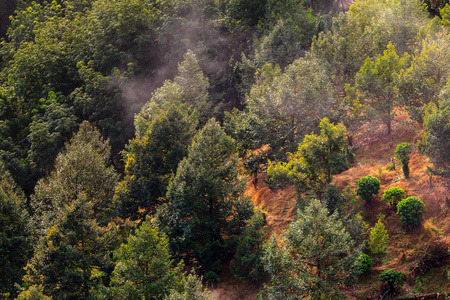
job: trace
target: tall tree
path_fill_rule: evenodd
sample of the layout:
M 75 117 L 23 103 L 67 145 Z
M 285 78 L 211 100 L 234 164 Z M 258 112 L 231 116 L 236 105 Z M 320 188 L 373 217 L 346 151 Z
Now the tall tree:
M 304 298 L 319 299 L 328 298 L 339 295 L 339 288 L 355 280 L 357 275 L 356 266 L 356 261 L 361 251 L 359 245 L 355 244 L 336 213 L 329 215 L 327 208 L 317 200 L 312 200 L 309 206 L 303 211 L 299 211 L 295 220 L 284 233 L 283 242 L 279 244 L 275 237 L 266 243 L 264 259 L 265 267 L 271 276 L 271 285 L 265 287 L 271 299 L 291 299 Z
M 189 111 L 184 104 L 179 106 L 171 104 L 166 110 L 161 109 L 160 115 L 154 117 L 145 134 L 130 141 L 124 154 L 126 160 L 125 171 L 125 177 L 119 184 L 115 193 L 115 199 L 120 206 L 120 215 L 124 218 L 141 218 L 147 213 L 153 213 L 158 205 L 162 203 L 165 196 L 169 182 L 176 172 L 178 164 L 187 154 L 188 147 L 194 135 L 197 124 L 196 114 Z
M 8 293 L 12 296 L 16 296 L 16 290 L 13 284 L 20 284 L 27 261 L 32 253 L 32 245 L 30 240 L 29 217 L 26 207 L 26 199 L 24 194 L 15 184 L 9 173 L 4 166 L 0 163 L 0 171 L 2 174 L 0 178 L 0 289 L 2 293 Z
M 153 224 L 149 216 L 145 220 L 136 231 L 134 235 L 129 235 L 126 244 L 122 244 L 115 252 L 115 257 L 116 263 L 111 282 L 113 292 L 116 299 L 163 299 L 173 289 L 178 291 L 182 291 L 183 263 L 176 265 L 169 253 L 169 242 L 167 236 L 159 231 Z
M 169 237 L 172 250 L 178 254 L 186 254 L 191 253 L 203 269 L 216 271 L 220 270 L 220 262 L 226 255 L 233 237 L 242 233 L 246 220 L 250 218 L 253 213 L 253 208 L 249 200 L 242 197 L 243 187 L 237 176 L 237 156 L 235 152 L 235 143 L 233 139 L 227 136 L 217 121 L 211 119 L 206 124 L 196 135 L 188 150 L 188 156 L 180 162 L 176 175 L 170 182 L 167 193 L 168 203 L 159 212 L 157 217 L 159 226 Z
M 432 102 L 439 106 L 439 94 L 446 84 L 450 76 L 450 46 L 449 41 L 450 35 L 443 31 L 439 31 L 441 32 L 429 34 L 429 36 L 422 40 L 420 50 L 412 57 L 411 66 L 400 73 L 399 81 L 397 84 L 399 96 L 402 103 L 405 104 L 412 118 L 423 123 L 424 105 Z
M 374 60 L 367 59 L 364 64 L 356 75 L 355 80 L 355 87 L 357 95 L 369 110 L 369 114 L 372 112 L 386 124 L 388 136 L 391 134 L 391 122 L 394 116 L 394 110 L 399 104 L 397 96 L 397 89 L 396 85 L 398 76 L 403 68 L 407 67 L 409 60 L 409 55 L 405 54 L 401 57 L 396 53 L 395 46 L 389 42 L 385 51 Z
M 38 183 L 35 194 L 32 198 L 32 206 L 35 210 L 34 219 L 36 234 L 39 239 L 35 248 L 35 253 L 27 265 L 24 280 L 31 285 L 43 285 L 45 294 L 60 298 L 69 298 L 88 297 L 90 290 L 103 273 L 106 279 L 112 271 L 111 252 L 120 242 L 119 227 L 112 221 L 117 215 L 117 207 L 112 201 L 114 190 L 118 177 L 113 168 L 105 164 L 108 160 L 110 147 L 102 138 L 98 130 L 85 121 L 80 127 L 79 131 L 66 146 L 66 152 L 57 156 L 55 167 L 55 171 Z

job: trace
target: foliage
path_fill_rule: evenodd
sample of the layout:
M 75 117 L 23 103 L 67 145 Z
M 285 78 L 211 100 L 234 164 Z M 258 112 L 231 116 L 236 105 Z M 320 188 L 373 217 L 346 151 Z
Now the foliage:
M 37 240 L 34 255 L 27 264 L 25 282 L 32 285 L 42 285 L 45 294 L 57 298 L 88 296 L 91 288 L 97 284 L 98 278 L 93 275 L 99 272 L 104 272 L 107 278 L 112 270 L 111 252 L 121 241 L 119 226 L 111 221 L 117 216 L 117 208 L 111 200 L 118 177 L 113 168 L 106 165 L 109 155 L 109 146 L 101 137 L 99 132 L 93 126 L 86 122 L 81 125 L 79 131 L 66 146 L 66 152 L 58 155 L 56 161 L 55 170 L 49 176 L 38 183 L 35 194 L 30 201 L 36 213 L 33 217 L 34 235 Z
M 358 258 L 358 267 L 361 274 L 365 274 L 369 271 L 373 264 L 373 260 L 370 257 L 370 256 L 364 253 L 361 253 Z
M 369 175 L 364 177 L 363 177 L 357 181 L 357 183 L 356 194 L 361 197 L 361 198 L 367 202 L 373 201 L 372 200 L 374 195 L 377 195 L 380 189 L 380 182 L 378 178 Z
M 424 203 L 417 197 L 412 196 L 400 201 L 397 205 L 397 213 L 400 217 L 400 221 L 406 225 L 410 228 L 417 227 L 422 221 L 423 215 L 426 211 L 426 207 Z
M 169 294 L 164 300 L 206 300 L 210 299 L 210 292 L 206 291 L 204 287 L 200 278 L 193 274 L 183 277 L 183 291 L 179 292 L 173 289 L 171 290 Z
M 379 275 L 379 279 L 381 282 L 388 283 L 390 290 L 394 290 L 400 286 L 402 286 L 405 275 L 401 272 L 393 270 L 385 270 Z
M 142 218 L 147 213 L 155 212 L 157 206 L 163 202 L 169 182 L 176 170 L 179 162 L 187 155 L 187 149 L 194 135 L 197 124 L 196 116 L 189 113 L 184 105 L 178 106 L 171 105 L 167 110 L 161 109 L 160 114 L 154 117 L 146 133 L 141 136 L 130 141 L 124 152 L 125 163 L 125 178 L 118 184 L 114 197 L 115 201 L 120 205 L 120 217 L 133 219 Z
M 386 248 L 389 244 L 389 236 L 381 219 L 379 219 L 377 223 L 375 225 L 370 231 L 370 239 L 369 246 L 371 251 L 375 254 L 384 253 L 386 250 Z
M 33 285 L 28 288 L 28 289 L 21 292 L 16 299 L 19 300 L 50 300 L 53 298 L 47 296 L 43 293 L 43 289 L 44 289 L 42 285 Z
M 346 142 L 345 139 L 346 128 L 341 124 L 335 125 L 325 118 L 323 118 L 319 126 L 320 130 L 320 135 L 311 134 L 305 136 L 296 153 L 290 154 L 290 158 L 289 162 L 271 163 L 267 170 L 269 181 L 291 181 L 297 188 L 299 192 L 306 190 L 313 190 L 321 197 L 326 187 L 332 180 L 332 175 L 337 173 L 348 167 Z
M 265 220 L 263 215 L 261 212 L 257 211 L 247 223 L 244 234 L 239 240 L 234 258 L 230 263 L 230 269 L 234 276 L 239 279 L 250 279 L 255 281 L 259 281 L 265 278 L 267 275 L 264 270 L 264 266 L 262 260 L 262 245 L 267 233 L 267 228 L 265 225 Z
M 379 55 L 376 59 L 372 60 L 368 58 L 355 77 L 355 85 L 356 95 L 353 97 L 359 97 L 361 102 L 369 109 L 370 116 L 370 109 L 386 124 L 388 134 L 391 134 L 391 121 L 393 120 L 395 108 L 399 105 L 398 100 L 396 95 L 397 91 L 396 83 L 400 71 L 408 65 L 409 57 L 407 54 L 399 57 L 393 44 L 389 43 L 383 53 L 383 55 Z M 349 93 L 355 93 L 350 88 Z
M 447 176 L 450 176 L 450 124 L 449 126 L 450 118 L 450 97 L 446 97 L 445 100 L 441 100 L 439 107 L 434 104 L 427 105 L 426 112 L 424 119 L 424 127 L 425 129 L 424 138 L 422 142 L 422 149 L 431 159 L 437 172 L 442 173 Z M 445 88 L 450 91 L 450 85 Z M 444 91 L 444 95 L 449 94 Z
M 17 187 L 9 172 L 5 168 L 1 163 L 0 165 L 0 202 L 0 289 L 2 293 L 8 293 L 12 296 L 16 296 L 16 290 L 14 286 L 15 282 L 20 285 L 26 263 L 32 253 L 32 245 L 30 237 L 31 233 L 29 226 L 29 220 L 30 218 L 26 209 L 26 199 L 21 189 Z
M 101 136 L 99 131 L 88 122 L 83 122 L 78 132 L 66 146 L 66 152 L 58 155 L 55 165 L 55 170 L 48 176 L 37 183 L 35 193 L 31 199 L 31 205 L 35 212 L 34 220 L 36 230 L 43 230 L 52 226 L 53 221 L 59 210 L 70 204 L 79 196 L 92 201 L 92 208 L 95 213 L 95 218 L 100 225 L 106 225 L 117 216 L 117 204 L 112 201 L 114 190 L 118 180 L 118 176 L 113 167 L 108 165 L 110 154 L 110 146 Z
M 195 136 L 188 150 L 188 155 L 179 164 L 175 177 L 170 181 L 167 194 L 168 203 L 159 209 L 157 215 L 158 225 L 162 231 L 167 233 L 172 251 L 178 255 L 191 254 L 205 271 L 220 271 L 220 262 L 227 254 L 235 236 L 242 234 L 246 221 L 253 215 L 253 208 L 251 202 L 242 196 L 243 186 L 237 176 L 237 156 L 235 152 L 235 143 L 233 139 L 226 135 L 217 121 L 211 119 L 206 124 Z
M 163 299 L 172 288 L 177 291 L 181 291 L 181 281 L 183 265 L 181 262 L 176 266 L 169 253 L 169 243 L 168 238 L 153 225 L 149 216 L 145 219 L 133 235 L 129 234 L 126 244 L 122 244 L 115 252 L 115 268 L 111 280 L 112 289 L 114 294 L 117 299 Z
M 402 168 L 405 178 L 409 178 L 410 173 L 409 168 L 409 164 L 411 149 L 411 145 L 405 142 L 398 145 L 395 150 L 395 153 L 398 159 L 400 160 L 402 164 Z
M 384 191 L 382 199 L 384 202 L 389 203 L 395 210 L 397 207 L 397 205 L 402 199 L 405 195 L 405 193 L 403 189 L 396 187 L 392 187 L 385 191 Z
M 406 105 L 411 117 L 422 123 L 425 111 L 425 104 L 432 103 L 438 105 L 439 94 L 446 84 L 450 75 L 450 48 L 448 43 L 449 37 L 448 33 L 441 31 L 439 32 L 430 34 L 422 40 L 420 50 L 412 57 L 411 66 L 401 72 L 397 85 L 400 98 L 402 103 Z
M 245 147 L 244 151 L 253 149 L 268 144 L 278 156 L 288 151 L 294 151 L 302 137 L 306 134 L 316 129 L 320 122 L 319 120 L 328 117 L 335 121 L 345 112 L 333 98 L 332 91 L 329 78 L 323 69 L 320 60 L 308 56 L 296 60 L 282 72 L 279 67 L 266 64 L 260 68 L 256 76 L 256 80 L 245 100 L 246 108 L 243 112 L 236 112 L 228 115 L 229 119 L 228 123 L 230 127 L 227 131 Z
M 317 200 L 312 200 L 309 206 L 303 211 L 299 211 L 296 219 L 285 232 L 282 242 L 277 243 L 276 237 L 272 237 L 264 246 L 264 263 L 266 270 L 271 275 L 271 285 L 266 287 L 266 291 L 270 298 L 277 299 L 294 299 L 307 295 L 313 299 L 331 298 L 339 293 L 338 288 L 353 281 L 356 277 L 357 259 L 360 252 L 359 245 L 355 244 L 339 219 L 336 213 L 329 215 L 326 207 Z

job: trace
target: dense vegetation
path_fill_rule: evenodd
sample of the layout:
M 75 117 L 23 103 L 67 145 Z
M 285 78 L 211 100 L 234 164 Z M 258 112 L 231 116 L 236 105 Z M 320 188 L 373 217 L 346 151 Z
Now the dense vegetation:
M 349 130 L 354 131 L 373 120 L 380 120 L 388 137 L 394 133 L 393 120 L 398 112 L 407 113 L 411 122 L 422 123 L 424 134 L 417 148 L 430 158 L 429 173 L 442 178 L 450 177 L 450 6 L 446 1 L 358 0 L 349 7 L 335 0 L 157 0 L 58 0 L 50 1 L 8 0 L 0 2 L 0 259 L 0 299 L 208 299 L 203 284 L 220 282 L 222 275 L 229 271 L 239 280 L 259 283 L 261 298 L 283 299 L 343 297 L 344 287 L 356 284 L 385 253 L 390 240 L 381 217 L 370 231 L 363 210 L 376 202 L 380 188 L 380 179 L 366 174 L 358 181 L 356 190 L 339 188 L 332 183 L 335 176 L 353 165 L 356 153 Z M 245 179 L 251 174 L 255 190 L 262 180 L 273 189 L 294 185 L 297 196 L 296 217 L 279 235 L 270 232 L 265 217 L 245 194 Z M 406 233 L 421 225 L 427 208 L 420 199 L 397 187 L 384 191 L 383 200 L 395 209 Z M 396 146 L 395 154 L 406 179 L 414 176 L 409 168 L 413 146 L 405 141 Z M 383 272 L 379 279 L 395 291 L 403 284 L 403 274 L 395 269 Z

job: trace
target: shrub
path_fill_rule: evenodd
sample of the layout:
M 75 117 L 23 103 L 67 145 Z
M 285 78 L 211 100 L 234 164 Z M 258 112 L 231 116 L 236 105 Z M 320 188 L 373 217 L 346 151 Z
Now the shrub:
M 405 178 L 409 178 L 409 163 L 411 150 L 411 146 L 410 144 L 405 142 L 400 144 L 396 147 L 395 153 L 397 157 L 401 162 L 402 164 L 402 168 Z
M 205 280 L 211 283 L 216 283 L 220 282 L 220 279 L 217 274 L 214 271 L 211 271 L 207 272 L 204 276 Z
M 379 279 L 380 281 L 388 284 L 390 289 L 394 290 L 398 287 L 403 285 L 403 282 L 405 275 L 401 272 L 393 270 L 385 270 L 379 275 Z
M 402 199 L 405 195 L 405 193 L 403 189 L 396 187 L 392 187 L 390 188 L 384 192 L 382 199 L 384 202 L 389 203 L 392 207 L 396 209 L 397 205 Z
M 386 247 L 389 243 L 389 236 L 386 230 L 384 225 L 381 220 L 378 220 L 378 221 L 375 225 L 370 231 L 370 237 L 369 246 L 371 250 L 374 254 L 383 253 L 386 251 Z
M 401 201 L 397 205 L 397 213 L 400 217 L 400 221 L 405 224 L 410 228 L 414 227 L 418 225 L 422 222 L 424 212 L 426 211 L 426 207 L 424 203 L 418 198 L 413 196 L 414 197 L 409 197 Z
M 373 264 L 373 262 L 369 255 L 363 253 L 362 252 L 358 258 L 357 265 L 358 263 L 358 268 L 361 274 L 363 274 L 367 273 Z
M 357 183 L 357 185 L 356 194 L 361 197 L 361 198 L 367 202 L 371 201 L 374 195 L 378 194 L 378 193 L 380 189 L 380 182 L 378 178 L 369 175 L 369 176 L 362 177 Z

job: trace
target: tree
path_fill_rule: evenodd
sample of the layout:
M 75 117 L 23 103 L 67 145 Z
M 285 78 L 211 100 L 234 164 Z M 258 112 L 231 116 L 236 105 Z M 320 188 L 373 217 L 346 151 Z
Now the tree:
M 291 154 L 287 163 L 282 162 L 270 164 L 267 171 L 270 181 L 275 181 L 279 180 L 292 182 L 296 186 L 298 191 L 313 190 L 320 196 L 325 190 L 327 184 L 331 183 L 333 174 L 336 174 L 348 167 L 347 153 L 345 134 L 347 129 L 341 124 L 335 125 L 326 118 L 323 118 L 319 126 L 320 130 L 320 135 L 313 134 L 305 136 L 296 153 Z
M 33 285 L 28 288 L 28 289 L 21 292 L 16 299 L 19 300 L 51 300 L 52 298 L 45 295 L 43 291 L 44 289 L 42 285 Z
M 369 175 L 359 179 L 357 183 L 356 194 L 361 197 L 361 198 L 367 202 L 370 202 L 373 198 L 374 195 L 377 195 L 380 189 L 380 182 L 378 178 Z
M 284 233 L 283 242 L 278 244 L 274 237 L 264 245 L 264 262 L 266 270 L 271 276 L 271 286 L 266 286 L 266 291 L 272 299 L 293 299 L 307 297 L 314 299 L 320 299 L 332 297 L 339 293 L 338 289 L 356 279 L 357 259 L 360 253 L 359 245 L 355 244 L 339 219 L 337 213 L 329 215 L 326 207 L 317 200 L 312 200 L 309 206 L 303 211 L 299 211 L 295 220 Z
M 261 212 L 256 212 L 248 221 L 243 235 L 239 240 L 234 258 L 230 263 L 230 268 L 234 276 L 239 279 L 249 279 L 257 281 L 264 279 L 267 275 L 264 270 L 264 266 L 262 260 L 262 247 L 263 241 L 267 234 L 267 227 L 264 226 L 265 220 Z
M 99 224 L 106 225 L 117 216 L 117 204 L 112 201 L 114 193 L 114 189 L 117 184 L 118 176 L 113 167 L 108 165 L 110 154 L 110 148 L 108 141 L 104 141 L 97 129 L 87 122 L 83 122 L 80 126 L 78 133 L 74 136 L 66 146 L 66 152 L 58 155 L 55 165 L 55 171 L 45 178 L 40 180 L 36 186 L 35 193 L 31 199 L 31 205 L 35 212 L 35 229 L 44 229 L 52 226 L 53 219 L 59 210 L 70 203 L 80 195 L 92 201 L 95 217 Z
M 252 150 L 268 143 L 275 153 L 283 153 L 295 151 L 301 139 L 307 134 L 317 129 L 321 119 L 328 117 L 332 120 L 338 120 L 343 114 L 343 109 L 333 97 L 332 90 L 329 78 L 322 66 L 320 60 L 308 56 L 296 60 L 286 68 L 284 74 L 280 67 L 266 64 L 261 67 L 256 76 L 256 80 L 245 100 L 246 110 L 241 113 L 230 114 L 229 131 L 241 144 Z
M 185 105 L 176 106 L 172 105 L 166 109 L 161 108 L 160 114 L 154 117 L 146 133 L 130 141 L 124 152 L 124 157 L 126 161 L 124 178 L 117 186 L 114 198 L 120 206 L 120 214 L 122 218 L 142 218 L 147 213 L 153 213 L 158 205 L 163 203 L 169 181 L 176 172 L 178 164 L 187 154 L 188 147 L 194 135 L 197 124 L 196 114 L 189 112 Z
M 355 88 L 361 100 L 368 108 L 373 110 L 378 117 L 386 124 L 388 136 L 391 134 L 391 122 L 394 116 L 394 110 L 398 105 L 398 100 L 396 96 L 397 89 L 396 84 L 400 71 L 407 66 L 409 57 L 406 53 L 403 57 L 399 57 L 396 52 L 394 44 L 389 43 L 385 51 L 383 51 L 383 55 L 379 55 L 375 60 L 367 59 L 355 77 Z
M 0 289 L 2 293 L 8 293 L 12 296 L 16 296 L 16 291 L 14 284 L 20 284 L 27 261 L 32 253 L 32 245 L 30 237 L 31 234 L 29 226 L 29 216 L 26 207 L 26 198 L 21 189 L 17 187 L 10 174 L 3 165 L 0 163 L 0 200 Z
M 375 254 L 384 253 L 389 243 L 389 236 L 380 218 L 377 223 L 375 225 L 370 231 L 370 239 L 369 246 L 371 251 Z
M 235 152 L 235 143 L 233 139 L 227 136 L 217 121 L 211 118 L 195 136 L 188 150 L 188 156 L 180 162 L 175 177 L 170 181 L 167 193 L 168 204 L 159 210 L 157 218 L 159 228 L 168 235 L 172 251 L 178 255 L 191 254 L 204 270 L 216 271 L 220 270 L 220 262 L 230 249 L 230 244 L 235 236 L 242 234 L 245 222 L 253 213 L 253 208 L 248 199 L 242 197 L 243 187 L 237 176 L 237 156 Z
M 397 205 L 397 213 L 400 217 L 400 221 L 405 224 L 408 228 L 412 228 L 418 226 L 422 221 L 423 215 L 426 211 L 426 207 L 424 203 L 417 197 L 412 196 L 400 201 Z
M 410 172 L 409 168 L 409 164 L 411 149 L 411 144 L 405 142 L 400 144 L 396 147 L 395 153 L 397 157 L 401 162 L 402 164 L 402 168 L 405 178 L 409 178 Z
M 181 291 L 182 283 L 181 284 L 182 276 L 183 263 L 175 264 L 169 253 L 169 242 L 167 236 L 159 231 L 153 224 L 149 216 L 146 219 L 133 234 L 128 235 L 127 243 L 122 244 L 115 252 L 115 268 L 111 280 L 112 289 L 113 293 L 117 299 L 162 299 L 169 294 L 169 290 Z
M 424 123 L 425 131 L 423 140 L 420 145 L 421 150 L 427 154 L 431 159 L 437 172 L 445 175 L 446 176 L 450 176 L 450 103 L 450 97 L 446 96 L 450 90 L 450 85 L 444 90 L 445 100 L 440 101 L 439 107 L 434 104 L 429 104 L 426 109 L 426 113 L 424 119 Z
M 385 202 L 390 204 L 392 208 L 396 209 L 397 207 L 397 205 L 402 199 L 405 195 L 405 193 L 403 189 L 396 187 L 392 187 L 385 191 L 384 191 L 382 199 Z
M 180 292 L 174 289 L 171 290 L 169 295 L 164 300 L 206 300 L 210 299 L 210 292 L 206 291 L 202 283 L 201 278 L 193 274 L 189 275 L 184 277 L 183 280 L 183 290 L 184 291 Z
M 430 34 L 425 38 L 421 42 L 420 52 L 418 52 L 412 57 L 411 66 L 401 72 L 397 85 L 399 95 L 402 103 L 406 105 L 411 117 L 419 122 L 423 122 L 425 110 L 425 104 L 432 103 L 439 106 L 439 94 L 446 84 L 450 75 L 450 46 L 448 42 L 449 38 L 448 34 L 444 32 L 439 32 L 434 34 Z
M 363 253 L 362 252 L 358 258 L 358 266 L 361 273 L 361 274 L 365 274 L 369 271 L 373 264 L 373 260 L 371 259 L 369 255 Z
M 111 259 L 112 250 L 118 246 L 122 240 L 119 226 L 112 221 L 117 215 L 117 207 L 112 201 L 114 190 L 118 177 L 113 168 L 106 165 L 109 155 L 109 145 L 101 137 L 99 131 L 86 122 L 81 124 L 79 131 L 66 146 L 66 152 L 58 155 L 55 166 L 55 171 L 38 183 L 35 194 L 30 201 L 35 211 L 33 223 L 37 241 L 34 254 L 27 265 L 24 281 L 31 285 L 42 285 L 44 289 L 44 294 L 57 298 L 67 298 L 88 297 L 92 289 L 102 277 L 107 282 L 113 266 Z

